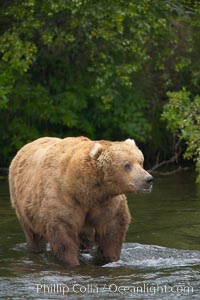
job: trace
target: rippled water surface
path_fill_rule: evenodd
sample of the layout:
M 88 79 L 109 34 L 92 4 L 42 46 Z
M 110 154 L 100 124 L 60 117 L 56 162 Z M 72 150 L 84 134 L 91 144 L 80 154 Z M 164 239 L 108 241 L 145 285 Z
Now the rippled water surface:
M 10 205 L 7 180 L 0 180 L 0 299 L 7 299 L 130 299 L 200 299 L 200 186 L 194 184 L 195 174 L 189 171 L 166 177 L 156 177 L 153 192 L 147 195 L 136 195 L 129 197 L 129 205 L 132 216 L 132 222 L 128 232 L 126 241 L 123 246 L 120 261 L 102 266 L 95 266 L 94 253 L 80 253 L 81 265 L 75 268 L 67 268 L 58 262 L 48 250 L 45 254 L 32 254 L 27 251 L 24 236 L 13 211 Z

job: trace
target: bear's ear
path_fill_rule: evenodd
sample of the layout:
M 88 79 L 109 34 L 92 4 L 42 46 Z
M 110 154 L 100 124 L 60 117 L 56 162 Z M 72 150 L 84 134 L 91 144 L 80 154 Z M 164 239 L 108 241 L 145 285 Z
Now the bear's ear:
M 99 143 L 95 143 L 92 148 L 90 152 L 90 157 L 93 159 L 97 159 L 100 155 L 103 149 L 102 145 Z
M 134 140 L 132 139 L 126 139 L 125 142 L 131 145 L 137 146 L 136 145 L 136 144 Z

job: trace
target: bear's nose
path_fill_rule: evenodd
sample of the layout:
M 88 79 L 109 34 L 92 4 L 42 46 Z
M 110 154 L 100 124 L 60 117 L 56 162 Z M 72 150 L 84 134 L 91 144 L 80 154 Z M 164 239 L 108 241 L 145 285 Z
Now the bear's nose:
M 151 176 L 147 176 L 145 180 L 147 184 L 151 184 L 153 181 L 153 176 L 149 175 Z

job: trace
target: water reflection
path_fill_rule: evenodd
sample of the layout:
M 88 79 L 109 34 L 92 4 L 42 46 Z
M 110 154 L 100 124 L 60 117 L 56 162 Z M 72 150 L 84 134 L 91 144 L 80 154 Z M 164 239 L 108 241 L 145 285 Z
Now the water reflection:
M 123 249 L 120 261 L 100 267 L 95 265 L 93 253 L 81 253 L 81 266 L 74 268 L 67 268 L 58 262 L 49 250 L 43 254 L 32 254 L 27 251 L 24 236 L 9 202 L 7 181 L 0 180 L 0 274 L 1 278 L 0 285 L 0 298 L 7 299 L 84 299 L 134 299 L 172 299 L 199 299 L 200 294 L 200 188 L 194 182 L 195 174 L 190 171 L 169 176 L 155 179 L 154 189 L 151 195 L 136 195 L 129 198 L 129 205 L 133 219 Z M 173 293 L 169 289 L 178 287 L 191 287 L 181 293 Z M 68 287 L 64 296 L 59 288 Z M 52 290 L 57 286 L 57 292 Z M 166 286 L 166 292 L 163 291 Z

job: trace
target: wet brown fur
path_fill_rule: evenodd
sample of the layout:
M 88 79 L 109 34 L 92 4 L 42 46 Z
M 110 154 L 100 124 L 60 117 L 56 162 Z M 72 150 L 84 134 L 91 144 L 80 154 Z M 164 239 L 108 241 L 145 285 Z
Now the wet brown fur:
M 147 173 L 142 167 L 143 156 L 137 147 L 125 142 L 118 142 L 98 141 L 98 146 L 94 150 L 95 156 L 91 151 L 96 143 L 84 137 L 59 139 L 46 137 L 37 140 L 24 146 L 17 154 L 10 165 L 9 177 L 11 201 L 26 237 L 27 243 L 32 251 L 43 251 L 46 246 L 46 242 L 50 242 L 51 249 L 56 256 L 67 264 L 73 266 L 79 264 L 78 255 L 80 245 L 87 247 L 96 242 L 104 258 L 108 261 L 119 260 L 122 244 L 131 219 L 124 193 L 136 192 L 136 188 L 132 181 L 138 182 Z M 132 173 L 128 174 L 123 168 L 125 160 L 130 160 L 135 167 Z

